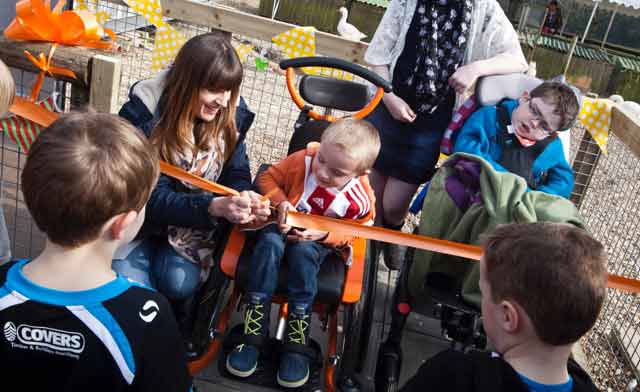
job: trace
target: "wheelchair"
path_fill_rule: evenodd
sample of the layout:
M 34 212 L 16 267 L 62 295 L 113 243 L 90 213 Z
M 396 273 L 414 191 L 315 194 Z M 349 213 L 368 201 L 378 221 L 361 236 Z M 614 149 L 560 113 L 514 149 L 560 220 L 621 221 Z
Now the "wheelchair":
M 322 360 L 319 344 L 310 343 L 318 354 L 309 381 L 299 390 L 358 391 L 360 387 L 354 376 L 363 359 L 363 337 L 368 334 L 366 321 L 372 317 L 371 286 L 375 286 L 375 260 L 366 239 L 356 238 L 352 246 L 351 264 L 347 265 L 340 255 L 331 253 L 322 263 L 318 277 L 318 290 L 312 310 L 317 314 L 328 337 L 328 348 Z M 305 147 L 308 142 L 319 140 L 325 128 L 337 118 L 331 114 L 331 110 L 354 112 L 350 117 L 363 118 L 379 103 L 385 91 L 391 92 L 391 84 L 365 68 L 342 60 L 324 57 L 308 57 L 282 61 L 280 67 L 286 71 L 288 89 L 294 102 L 301 109 L 289 146 L 288 155 Z M 207 366 L 218 354 L 227 355 L 240 334 L 241 328 L 228 329 L 231 314 L 241 304 L 250 271 L 247 257 L 252 249 L 253 233 L 242 231 L 236 226 L 226 231 L 226 245 L 217 252 L 215 270 L 196 297 L 197 306 L 192 339 L 203 347 L 202 354 L 189 362 L 190 373 L 195 374 Z M 324 67 L 343 70 L 374 84 L 378 89 L 370 101 L 366 84 L 322 76 L 305 75 L 300 80 L 298 90 L 295 86 L 295 69 L 302 67 Z M 221 375 L 238 381 L 275 388 L 275 369 L 271 369 L 273 362 L 269 356 L 252 376 L 241 380 L 229 374 L 225 368 L 223 359 L 219 359 Z M 278 326 L 276 330 L 276 339 L 281 339 L 287 314 L 286 284 L 287 268 L 285 261 L 280 270 L 277 289 L 272 300 L 273 305 L 279 304 Z M 306 103 L 327 108 L 322 115 Z M 267 342 L 267 352 L 276 347 L 276 341 Z M 319 376 L 323 368 L 322 382 Z
M 417 295 L 411 291 L 410 274 L 416 250 L 410 247 L 406 254 L 402 270 L 399 274 L 392 301 L 392 306 L 386 311 L 391 313 L 391 324 L 386 340 L 379 346 L 375 375 L 375 387 L 377 392 L 392 392 L 398 390 L 402 365 L 402 357 L 401 340 L 409 315 L 413 312 L 439 321 L 442 336 L 453 350 L 465 351 L 486 349 L 487 339 L 482 326 L 479 295 L 474 297 L 463 294 L 463 286 L 466 279 L 473 276 L 474 270 L 478 268 L 477 263 L 470 262 L 447 273 L 430 269 L 422 282 L 426 295 Z M 468 107 L 494 105 L 506 98 L 518 99 L 524 91 L 530 91 L 543 81 L 523 74 L 510 74 L 485 77 L 478 81 L 473 99 L 462 105 Z M 461 108 L 453 117 L 458 129 L 471 113 Z M 569 132 L 564 132 L 559 134 L 564 146 L 566 158 L 569 162 Z M 460 261 L 451 261 L 451 263 L 465 263 Z M 420 234 L 416 228 L 414 234 Z M 449 129 L 455 131 L 450 124 Z

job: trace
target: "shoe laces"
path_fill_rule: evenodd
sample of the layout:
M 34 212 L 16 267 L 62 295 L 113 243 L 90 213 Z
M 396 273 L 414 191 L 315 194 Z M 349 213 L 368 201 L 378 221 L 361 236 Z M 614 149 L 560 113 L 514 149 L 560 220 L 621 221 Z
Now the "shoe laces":
M 289 326 L 289 330 L 288 337 L 289 341 L 295 343 L 299 344 L 306 345 L 306 336 L 305 332 L 309 327 L 309 314 L 299 315 L 293 313 L 291 318 L 288 322 Z
M 256 335 L 256 336 L 261 334 L 262 326 L 261 322 L 264 318 L 264 305 L 260 304 L 249 307 L 245 315 L 244 326 L 244 334 L 249 335 Z

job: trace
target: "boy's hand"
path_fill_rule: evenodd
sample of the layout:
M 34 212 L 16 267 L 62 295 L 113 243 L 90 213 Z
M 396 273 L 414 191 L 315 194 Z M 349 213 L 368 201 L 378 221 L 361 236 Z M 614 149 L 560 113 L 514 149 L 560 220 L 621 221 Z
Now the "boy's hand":
M 252 220 L 258 222 L 266 222 L 269 218 L 271 214 L 270 205 L 270 199 L 265 199 L 260 195 L 252 191 L 248 191 L 248 194 L 251 201 L 251 208 Z
M 392 93 L 388 93 L 383 96 L 384 103 L 392 117 L 397 120 L 402 122 L 409 123 L 414 122 L 416 115 L 407 103 L 401 98 Z
M 287 233 L 291 230 L 291 226 L 285 224 L 286 219 L 286 215 L 289 210 L 295 210 L 295 208 L 289 201 L 284 201 L 279 204 L 277 208 L 278 218 L 278 224 L 279 228 L 282 233 Z
M 232 223 L 243 224 L 250 222 L 252 219 L 251 199 L 246 191 L 245 191 L 236 196 L 222 196 L 212 199 L 208 209 L 210 215 L 216 217 L 223 217 Z
M 324 240 L 328 236 L 328 232 L 310 229 L 302 230 L 297 229 L 293 228 L 289 233 L 290 234 L 286 237 L 290 240 L 299 241 L 319 241 Z

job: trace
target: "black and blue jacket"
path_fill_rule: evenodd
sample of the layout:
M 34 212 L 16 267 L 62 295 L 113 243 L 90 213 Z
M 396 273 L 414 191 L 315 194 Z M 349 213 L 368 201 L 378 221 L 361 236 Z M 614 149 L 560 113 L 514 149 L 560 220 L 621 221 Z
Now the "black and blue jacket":
M 147 206 L 145 223 L 138 237 L 145 237 L 155 234 L 164 234 L 168 225 L 201 229 L 215 229 L 218 220 L 209 216 L 208 207 L 215 194 L 190 190 L 176 179 L 161 174 L 157 185 L 151 195 Z M 157 123 L 164 108 L 160 107 L 159 102 L 164 91 L 165 71 L 154 78 L 138 82 L 131 89 L 129 93 L 129 101 L 122 106 L 119 115 L 126 119 L 149 136 Z M 254 120 L 255 114 L 250 110 L 241 96 L 236 112 L 236 125 L 239 132 L 239 136 L 235 149 L 229 159 L 225 162 L 218 183 L 240 191 L 251 189 L 251 174 L 244 141 L 247 133 Z

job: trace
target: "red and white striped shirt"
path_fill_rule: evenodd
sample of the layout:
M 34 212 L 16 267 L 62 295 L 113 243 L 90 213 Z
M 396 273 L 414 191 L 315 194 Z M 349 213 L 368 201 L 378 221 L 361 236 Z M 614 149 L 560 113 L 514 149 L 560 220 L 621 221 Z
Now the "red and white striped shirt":
M 303 193 L 295 207 L 298 211 L 311 214 L 343 219 L 361 219 L 367 216 L 371 208 L 371 202 L 365 189 L 365 185 L 361 182 L 360 177 L 354 178 L 347 183 L 342 189 L 334 188 L 325 188 L 318 185 L 315 176 L 311 169 L 313 156 L 305 156 L 305 176 Z M 364 224 L 371 224 L 374 222 L 367 222 Z

